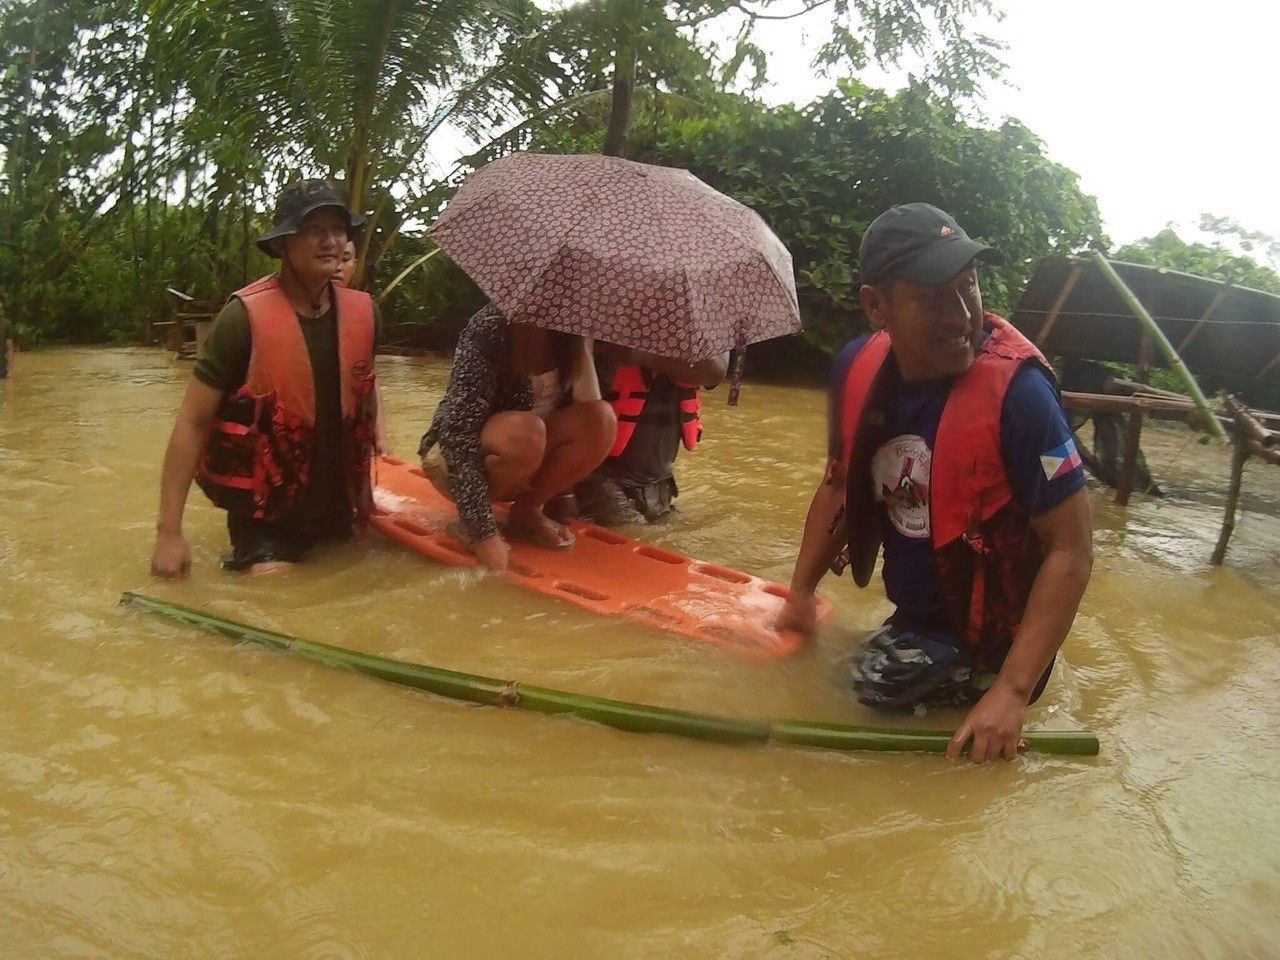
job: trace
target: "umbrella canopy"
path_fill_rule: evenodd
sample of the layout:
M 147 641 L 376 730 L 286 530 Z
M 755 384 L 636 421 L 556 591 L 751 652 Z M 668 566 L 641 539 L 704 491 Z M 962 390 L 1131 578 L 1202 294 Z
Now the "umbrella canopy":
M 429 233 L 509 319 L 694 362 L 753 342 L 798 331 L 801 326 L 790 254 L 757 213 L 706 185 L 686 170 L 649 165 L 608 156 L 515 154 L 484 166 L 464 183 Z

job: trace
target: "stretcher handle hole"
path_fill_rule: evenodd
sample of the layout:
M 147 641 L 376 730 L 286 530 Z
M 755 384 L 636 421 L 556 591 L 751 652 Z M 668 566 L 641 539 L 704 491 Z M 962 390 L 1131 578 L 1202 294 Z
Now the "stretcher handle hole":
M 785 587 L 780 584 L 770 582 L 764 584 L 761 589 L 766 593 L 785 600 L 790 599 L 790 591 Z
M 420 478 L 426 479 L 424 471 L 419 467 L 411 467 L 408 472 L 413 475 Z
M 385 455 L 381 457 L 382 462 L 391 466 L 404 466 L 405 461 L 396 457 Z
M 416 521 L 402 516 L 396 516 L 392 522 L 398 527 L 410 533 L 420 537 L 427 537 L 432 535 L 436 531 L 424 526 Z
M 637 554 L 660 562 L 672 565 L 681 565 L 688 562 L 688 558 L 672 552 L 666 551 L 650 546 L 643 546 L 635 550 Z
M 691 571 L 703 574 L 733 584 L 745 584 L 751 582 L 752 578 L 747 574 L 717 565 L 704 563 L 696 563 L 691 566 Z
M 586 536 L 597 541 L 611 545 L 620 545 L 627 542 L 626 538 L 619 535 L 598 527 L 590 526 L 583 529 L 581 533 Z
M 557 581 L 552 585 L 557 591 L 595 602 L 603 602 L 609 599 L 608 596 L 583 586 L 566 581 Z
M 541 578 L 543 575 L 537 571 L 524 565 L 508 561 L 508 567 L 509 571 L 519 576 L 531 579 Z

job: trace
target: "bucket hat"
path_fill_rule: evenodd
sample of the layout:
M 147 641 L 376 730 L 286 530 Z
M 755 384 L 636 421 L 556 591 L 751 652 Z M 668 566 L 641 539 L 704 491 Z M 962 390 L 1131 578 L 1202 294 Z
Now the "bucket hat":
M 278 256 L 271 248 L 269 242 L 280 237 L 297 233 L 307 215 L 317 209 L 332 207 L 339 209 L 345 216 L 349 231 L 355 233 L 367 223 L 365 217 L 350 210 L 341 192 L 333 183 L 322 179 L 303 179 L 286 185 L 279 195 L 273 215 L 271 228 L 257 240 L 258 248 L 270 256 Z

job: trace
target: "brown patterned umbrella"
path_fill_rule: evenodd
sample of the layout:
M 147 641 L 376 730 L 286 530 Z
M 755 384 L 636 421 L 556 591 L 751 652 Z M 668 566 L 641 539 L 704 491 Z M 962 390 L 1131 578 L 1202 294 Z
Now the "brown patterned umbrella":
M 692 362 L 764 339 L 796 332 L 801 327 L 790 254 L 757 213 L 706 185 L 687 171 L 603 156 L 516 154 L 485 165 L 465 182 L 429 232 L 508 318 Z

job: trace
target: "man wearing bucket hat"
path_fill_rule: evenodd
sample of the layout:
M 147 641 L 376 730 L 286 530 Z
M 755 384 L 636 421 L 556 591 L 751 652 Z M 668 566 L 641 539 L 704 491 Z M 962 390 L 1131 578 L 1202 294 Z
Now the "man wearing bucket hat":
M 962 707 L 969 709 L 947 752 L 956 758 L 967 745 L 973 761 L 1016 757 L 1027 707 L 1043 690 L 1091 573 L 1091 518 L 1081 467 L 1050 369 L 1039 351 L 1007 322 L 982 308 L 976 263 L 1000 261 L 996 250 L 970 238 L 950 215 L 926 203 L 909 203 L 891 208 L 871 222 L 862 239 L 860 302 L 875 332 L 852 341 L 837 357 L 832 370 L 828 467 L 810 506 L 788 600 L 778 626 L 814 633 L 814 590 L 827 569 L 850 565 L 857 585 L 866 586 L 883 545 L 883 581 L 896 611 L 852 660 L 852 681 L 860 701 L 877 708 Z
M 302 180 L 285 186 L 277 202 L 271 228 L 257 241 L 260 249 L 281 261 L 279 270 L 235 292 L 215 320 L 181 404 L 165 457 L 152 572 L 164 577 L 185 576 L 192 558 L 182 531 L 182 515 L 193 478 L 215 504 L 226 511 L 232 553 L 224 562 L 225 569 L 263 571 L 301 560 L 316 544 L 344 539 L 363 528 L 371 509 L 370 470 L 376 419 L 373 361 L 378 327 L 377 309 L 369 295 L 333 282 L 345 247 L 366 221 L 349 209 L 335 185 L 322 180 Z

